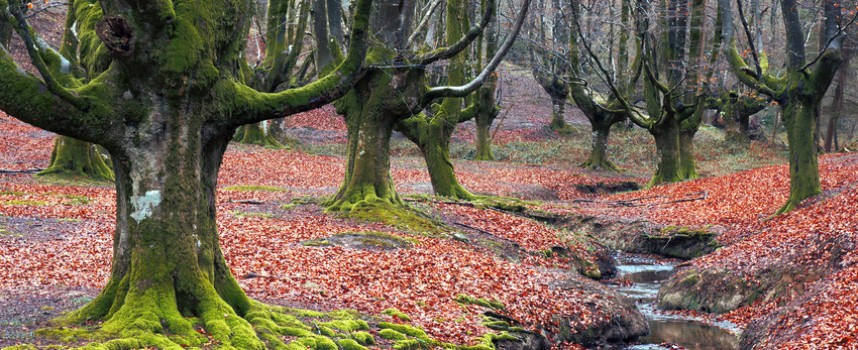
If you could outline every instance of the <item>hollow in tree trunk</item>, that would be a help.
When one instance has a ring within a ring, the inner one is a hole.
[[[114,180],[113,172],[106,162],[104,158],[95,145],[69,137],[59,136],[55,141],[54,147],[51,155],[50,166],[36,175],[42,176],[46,175],[77,178],[88,178],[96,180]]]

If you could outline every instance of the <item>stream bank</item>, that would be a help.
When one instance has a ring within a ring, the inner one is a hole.
[[[630,345],[616,349],[646,350],[669,349],[671,345],[677,345],[690,350],[730,350],[739,349],[739,328],[729,322],[706,322],[701,319],[687,316],[666,314],[657,310],[656,299],[662,283],[675,273],[678,260],[661,258],[651,255],[620,253],[616,254],[618,276],[604,282],[621,294],[635,301],[639,311],[646,317],[650,330],[650,334],[639,339],[640,344]]]

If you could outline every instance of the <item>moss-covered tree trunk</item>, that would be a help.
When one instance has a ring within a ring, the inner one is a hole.
[[[50,160],[49,166],[45,169],[37,174],[41,176],[47,175],[77,178],[88,178],[96,180],[114,180],[113,172],[106,162],[104,158],[95,145],[68,137],[63,136],[59,136],[55,141]]]
[[[172,342],[176,344],[200,344],[206,339],[194,329],[196,321],[190,317],[199,317],[199,322],[217,341],[242,349],[259,349],[263,346],[244,317],[251,303],[230,272],[220,248],[215,219],[215,192],[218,170],[231,133],[222,133],[201,137],[199,117],[177,113],[169,115],[150,115],[151,126],[166,125],[167,134],[136,138],[131,145],[114,150],[113,163],[116,170],[117,218],[110,280],[97,298],[83,308],[63,317],[65,322],[78,323],[93,320],[103,320],[101,331],[118,336],[132,338],[139,334],[172,334]],[[169,342],[155,338],[133,346],[169,346]]]
[[[586,161],[580,166],[584,168],[596,170],[601,170],[618,171],[617,167],[608,160],[608,143],[610,131],[612,123],[597,123],[591,122],[591,126],[592,130],[591,135],[591,150],[590,155]]]
[[[680,173],[683,180],[688,180],[695,179],[699,177],[697,170],[696,161],[694,151],[694,142],[693,142],[696,131],[690,131],[682,130],[680,133],[679,143],[680,147]]]
[[[478,113],[475,119],[477,135],[476,142],[476,151],[475,160],[487,160],[485,161],[496,160],[492,150],[492,142],[491,127],[495,118],[498,114],[494,108],[486,113]],[[480,104],[485,103],[481,101]],[[482,94],[482,89],[480,93]]]
[[[421,151],[427,164],[427,168],[435,194],[441,196],[467,200],[473,199],[475,196],[467,190],[459,183],[455,173],[453,164],[450,158],[449,149],[449,145],[453,128],[448,125],[448,120],[442,117],[433,119],[421,127],[425,130],[420,133],[420,137],[417,144]]]
[[[395,123],[404,117],[395,113],[395,108],[391,110],[389,97],[396,92],[391,89],[392,77],[384,72],[375,71],[370,73],[353,91],[341,101],[339,111],[344,112],[349,132],[346,171],[343,183],[337,193],[326,205],[329,210],[348,212],[356,208],[403,204],[397,193],[390,174],[390,139]]]
[[[552,118],[549,127],[552,130],[558,132],[565,132],[569,130],[569,126],[566,122],[565,117],[565,106],[566,94],[557,94],[552,94],[550,95],[552,107]]]
[[[777,213],[788,212],[800,204],[803,200],[821,193],[821,187],[818,169],[817,150],[815,137],[816,123],[816,116],[815,109],[818,104],[814,106],[813,101],[803,100],[791,100],[782,111],[789,144],[789,157],[790,189],[788,201]]]
[[[719,101],[719,107],[724,126],[725,134],[725,141],[729,143],[742,144],[747,144],[749,140],[746,133],[742,130],[740,118],[740,110],[738,93],[732,92],[728,92]]]
[[[647,186],[654,186],[666,183],[682,181],[684,178],[682,170],[680,145],[680,128],[679,123],[676,119],[668,117],[660,126],[649,130],[655,140],[658,156],[657,170]]]
[[[284,147],[274,136],[271,131],[272,129],[270,125],[273,121],[265,121],[259,123],[242,126],[238,131],[238,133],[236,141],[243,144],[257,145],[275,148],[282,148]]]

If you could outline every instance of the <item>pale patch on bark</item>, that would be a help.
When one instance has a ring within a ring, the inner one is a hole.
[[[153,209],[160,205],[162,199],[160,191],[156,190],[151,190],[146,192],[144,196],[134,195],[131,199],[131,203],[134,209],[134,210],[130,216],[135,219],[139,223],[152,215]]]

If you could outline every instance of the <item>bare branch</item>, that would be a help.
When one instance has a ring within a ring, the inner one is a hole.
[[[487,4],[480,23],[476,26],[472,27],[459,41],[447,47],[437,49],[415,60],[421,64],[426,65],[442,59],[448,59],[454,56],[466,48],[477,38],[482,34],[483,30],[488,26],[495,11],[495,0],[489,0],[485,3]],[[530,0],[525,0],[526,4],[525,9],[529,8]]]
[[[513,30],[506,39],[501,47],[489,63],[476,78],[464,85],[455,87],[451,86],[437,87],[431,89],[422,97],[420,106],[426,107],[433,99],[444,97],[465,97],[480,88],[489,76],[494,72],[513,45],[522,28],[524,22],[527,15],[531,0],[524,0],[523,5],[516,20]],[[490,0],[486,2],[493,4],[494,0]],[[487,7],[494,7],[487,4]]]

